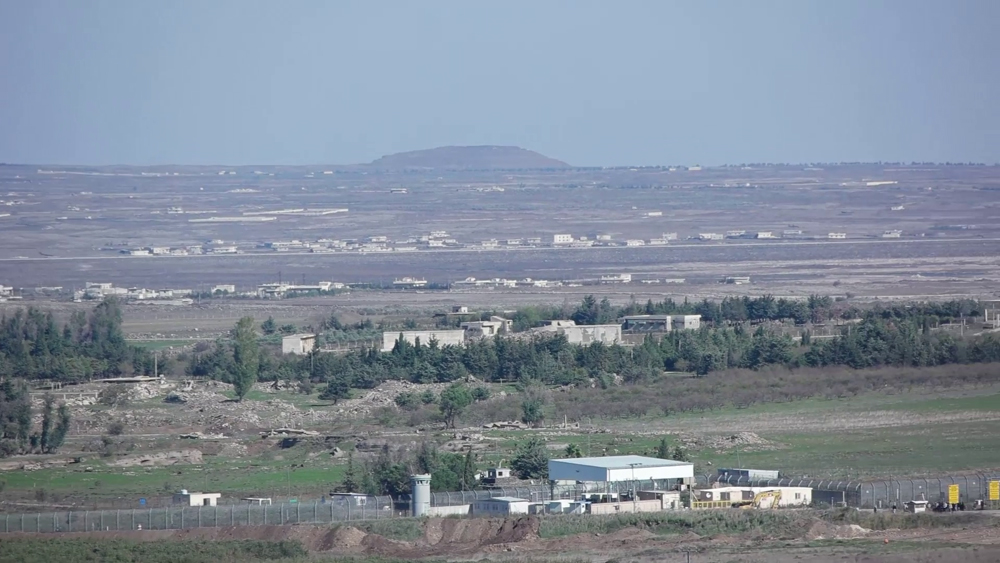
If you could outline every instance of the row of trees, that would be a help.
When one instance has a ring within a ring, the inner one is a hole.
[[[924,315],[899,316],[895,311],[868,311],[865,318],[844,328],[842,334],[826,340],[804,338],[801,343],[762,326],[705,327],[696,331],[675,331],[660,337],[648,336],[640,345],[629,347],[596,343],[584,346],[572,345],[561,335],[541,335],[530,338],[502,337],[470,343],[462,347],[440,346],[435,341],[412,344],[400,339],[388,354],[371,348],[340,354],[322,354],[315,352],[304,357],[275,358],[258,350],[252,318],[242,319],[235,329],[233,341],[220,341],[204,352],[193,356],[189,369],[191,374],[233,382],[241,399],[260,375],[266,379],[301,380],[324,385],[321,398],[335,401],[349,396],[350,388],[371,388],[387,380],[404,380],[416,383],[455,382],[472,376],[486,381],[552,385],[580,385],[596,380],[606,387],[617,377],[631,384],[655,379],[665,371],[684,371],[702,375],[729,369],[755,369],[775,365],[793,368],[805,366],[848,366],[854,368],[885,366],[923,366],[1000,361],[1000,339],[991,334],[963,338],[946,331],[932,330]],[[449,391],[443,406],[468,400],[467,392]],[[450,411],[442,411],[447,422],[454,419]]]
[[[68,408],[63,403],[56,408],[52,395],[46,395],[43,401],[41,427],[37,432],[32,433],[32,405],[25,381],[6,378],[0,382],[0,457],[26,453],[54,453],[62,446],[69,431],[71,419]]]
[[[95,377],[117,376],[127,372],[149,374],[154,370],[153,356],[147,351],[127,344],[121,328],[122,318],[120,303],[114,299],[107,299],[95,307],[89,314],[77,312],[62,326],[57,325],[51,312],[46,313],[34,307],[29,307],[0,318],[0,378],[15,377],[31,380],[43,379],[64,382],[79,382]]]

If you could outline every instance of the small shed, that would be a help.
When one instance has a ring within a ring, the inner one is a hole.
[[[284,336],[282,339],[282,354],[307,355],[313,350],[316,334],[310,334],[303,333]]]
[[[499,515],[522,514],[529,514],[529,500],[513,497],[495,497],[486,499],[476,500],[473,504],[472,509],[473,515]]]
[[[187,506],[217,506],[217,500],[221,497],[221,493],[208,493],[190,492],[186,490],[182,490],[178,493],[174,494],[173,501],[176,504],[181,504]]]
[[[906,502],[904,506],[904,511],[912,513],[917,513],[926,512],[927,508],[928,501],[924,500],[914,500]]]

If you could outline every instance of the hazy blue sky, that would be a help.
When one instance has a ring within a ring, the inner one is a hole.
[[[896,160],[1000,161],[1000,0],[856,0],[724,1],[403,1],[91,0],[0,0],[0,161],[40,163],[180,163],[273,164],[365,162],[389,153],[445,145],[484,144],[520,145],[578,165]]]

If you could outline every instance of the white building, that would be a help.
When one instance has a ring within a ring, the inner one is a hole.
[[[812,501],[812,488],[806,487],[748,487],[725,486],[706,489],[700,489],[696,491],[697,500],[701,502],[734,502],[752,501],[756,494],[767,491],[779,491],[781,494],[777,504],[778,508],[809,506]]]
[[[469,339],[486,338],[511,331],[512,321],[501,317],[492,316],[489,321],[484,321],[464,322],[460,324],[465,333],[465,339]]]
[[[887,230],[882,233],[882,238],[900,238],[902,231],[898,230]]]
[[[300,334],[287,335],[282,338],[282,354],[308,355],[313,350],[316,339],[316,334],[302,333]]]
[[[761,231],[756,233],[756,238],[759,239],[773,239],[777,237],[770,231]]]
[[[564,335],[570,344],[579,344],[584,345],[599,342],[607,345],[618,344],[622,342],[622,330],[620,324],[598,325],[576,325],[574,321],[560,321],[548,321],[548,325],[532,329],[533,333],[539,334],[554,333]]]
[[[466,330],[436,330],[414,331],[387,331],[383,333],[383,339],[382,352],[391,352],[395,346],[397,340],[402,337],[404,341],[410,344],[416,345],[418,341],[421,345],[425,346],[429,345],[431,341],[436,341],[439,346],[460,346],[464,344]]]
[[[746,230],[731,230],[726,232],[726,238],[738,238],[742,237],[746,234]]]
[[[592,482],[667,481],[675,481],[679,483],[690,483],[694,477],[693,463],[633,455],[560,459],[548,461],[549,479],[555,481]]]
[[[672,315],[672,326],[673,330],[696,330],[700,328],[701,315]]]
[[[840,232],[832,232],[828,233],[828,239],[846,239],[846,233]]]
[[[600,283],[630,283],[632,280],[632,275],[627,273],[623,273],[621,274],[614,274],[602,275],[600,279]]]
[[[528,514],[529,500],[512,497],[496,497],[492,498],[477,500],[472,504],[472,511],[474,515],[499,515],[522,514]]]
[[[220,284],[212,287],[211,293],[216,294],[216,293],[231,294],[236,294],[236,288],[234,284]]]
[[[173,495],[173,502],[176,504],[181,504],[185,506],[217,506],[217,500],[221,497],[221,493],[204,493],[190,492],[186,490],[181,490],[180,492]]]
[[[570,234],[557,234],[553,236],[553,244],[569,244],[573,242],[573,236]]]
[[[626,246],[629,247],[635,247],[644,246],[645,242],[641,239],[630,239],[626,240]]]
[[[725,238],[723,234],[717,233],[702,233],[697,236],[701,240],[722,240]]]

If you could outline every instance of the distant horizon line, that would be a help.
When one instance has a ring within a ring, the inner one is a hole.
[[[735,164],[632,164],[610,165],[568,165],[563,167],[479,168],[452,166],[433,167],[415,166],[380,167],[374,163],[332,164],[305,163],[301,164],[270,164],[258,163],[254,164],[196,163],[167,163],[145,164],[117,163],[110,164],[54,163],[8,162],[0,161],[0,167],[33,167],[102,168],[130,168],[179,167],[216,169],[221,168],[303,168],[308,167],[334,169],[355,168],[359,167],[393,169],[429,169],[476,170],[483,169],[506,170],[538,170],[561,169],[571,170],[630,169],[694,168],[711,169],[781,167],[859,166],[863,165],[896,166],[959,166],[992,167],[1000,166],[1000,162],[990,163],[967,161],[906,161],[874,160],[873,161],[799,162],[746,162]]]

